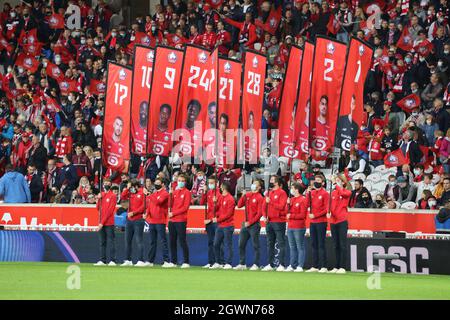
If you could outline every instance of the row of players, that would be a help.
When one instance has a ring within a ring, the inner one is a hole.
[[[246,243],[251,239],[254,252],[254,260],[250,270],[275,271],[291,271],[302,272],[305,261],[305,243],[306,219],[310,219],[310,233],[312,248],[312,267],[305,272],[326,272],[345,273],[347,254],[347,209],[351,191],[347,190],[345,177],[339,175],[332,178],[334,189],[331,195],[324,189],[325,177],[318,175],[307,190],[297,183],[290,185],[290,197],[283,189],[283,180],[278,176],[270,176],[269,191],[262,193],[263,183],[256,179],[251,186],[251,191],[243,193],[237,204],[238,208],[245,208],[245,220],[242,224],[239,236],[239,265],[232,267],[233,250],[232,241],[236,201],[230,193],[230,186],[225,182],[219,186],[216,177],[210,176],[201,203],[207,205],[204,220],[208,241],[208,263],[204,268],[246,270]],[[189,251],[186,234],[188,212],[191,202],[191,193],[186,187],[186,179],[181,173],[173,187],[168,191],[160,178],[155,180],[153,193],[141,187],[138,181],[131,182],[121,195],[121,199],[129,201],[125,234],[125,260],[121,266],[132,266],[132,245],[135,238],[138,261],[134,266],[140,267],[153,266],[155,260],[157,244],[161,244],[163,252],[163,268],[172,268],[177,266],[177,245],[181,246],[184,260],[180,268],[189,268]],[[119,189],[107,180],[103,182],[105,191],[98,195],[97,207],[100,213],[99,235],[101,260],[94,265],[107,265],[106,248],[109,242],[109,266],[116,266],[114,238],[114,217]],[[325,241],[328,221],[329,219],[336,257],[336,264],[330,272],[327,268]],[[266,225],[268,264],[262,268],[260,264],[260,221],[264,221]],[[150,241],[148,256],[144,258],[143,234],[146,221],[149,227]],[[286,228],[291,261],[287,267],[285,262],[286,240]],[[275,266],[275,242],[279,249],[279,266]],[[170,259],[166,235],[167,217],[169,237]]]

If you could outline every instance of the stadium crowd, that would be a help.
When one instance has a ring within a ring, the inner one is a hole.
[[[8,168],[23,173],[31,195],[22,198],[18,189],[6,196],[5,201],[80,203],[95,203],[95,194],[99,192],[100,156],[104,95],[94,91],[92,85],[105,80],[105,67],[110,60],[129,65],[133,46],[143,34],[148,35],[152,46],[160,44],[178,47],[187,42],[211,48],[218,44],[220,53],[234,59],[240,59],[243,48],[256,49],[268,55],[268,75],[265,86],[262,127],[276,130],[280,96],[289,47],[295,44],[301,47],[306,40],[314,40],[316,35],[324,34],[347,42],[352,35],[370,42],[376,50],[365,88],[365,110],[367,119],[361,128],[356,145],[340,159],[339,168],[356,188],[349,205],[364,208],[399,207],[403,202],[415,201],[418,208],[429,209],[443,204],[448,197],[445,181],[450,171],[450,116],[448,112],[448,78],[450,58],[449,25],[449,9],[447,1],[410,1],[407,13],[402,15],[402,1],[384,4],[379,28],[369,29],[366,9],[369,1],[334,1],[310,2],[302,0],[288,1],[223,1],[215,10],[209,1],[171,1],[167,5],[157,4],[153,15],[138,16],[130,25],[111,25],[112,11],[103,0],[92,8],[87,1],[52,1],[32,0],[13,8],[5,1],[0,17],[0,59],[3,70],[0,74],[0,127],[2,131],[0,150],[0,175]],[[410,164],[398,169],[383,193],[375,195],[363,187],[363,182],[354,178],[369,175],[374,168],[383,164],[385,154],[398,148],[409,155]],[[158,174],[169,184],[168,160],[151,155],[144,159],[133,155],[129,174],[103,171],[122,190],[131,178],[148,178],[150,187]],[[211,168],[182,164],[173,169],[186,174],[188,187],[193,192],[193,203],[198,203]],[[253,177],[281,173],[288,179],[280,159],[265,152],[258,167],[248,168]],[[54,12],[64,15],[69,4],[79,6],[81,14],[81,29],[70,30],[52,20]],[[243,183],[237,181],[242,172],[237,168],[220,168],[220,182],[230,181],[234,197],[240,195]],[[314,177],[314,162],[307,159],[291,177],[305,188]],[[420,106],[410,112],[401,109],[396,103],[409,94],[415,94],[421,98]],[[415,47],[407,52],[397,47],[403,28],[408,28]],[[23,53],[34,58],[32,66],[23,64]],[[340,23],[340,28],[330,27],[331,15]],[[276,29],[267,28],[279,17],[281,21]],[[382,62],[387,59],[392,67],[388,71]],[[13,181],[5,175],[3,184]],[[49,71],[56,65],[58,72]]]

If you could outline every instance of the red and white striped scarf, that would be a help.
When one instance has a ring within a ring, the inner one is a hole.
[[[401,5],[401,16],[409,14],[408,13],[410,5],[409,0],[402,0]]]

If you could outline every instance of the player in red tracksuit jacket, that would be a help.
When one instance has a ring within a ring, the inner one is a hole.
[[[167,245],[166,227],[168,212],[169,194],[165,188],[163,181],[159,178],[156,178],[154,182],[154,191],[146,197],[146,211],[143,217],[149,225],[150,244],[146,264],[149,266],[153,266],[156,254],[158,240],[159,240],[163,253],[163,266],[167,267],[169,262],[168,243]]]
[[[322,273],[327,272],[326,265],[326,251],[325,244],[327,224],[327,216],[329,205],[329,194],[323,187],[325,181],[324,177],[320,175],[316,175],[314,181],[313,188],[309,187],[309,191],[306,196],[307,198],[307,206],[310,210],[309,214],[310,222],[310,235],[312,243],[313,267],[305,272],[314,272],[318,271]]]
[[[143,217],[145,206],[145,196],[138,180],[134,180],[121,192],[121,200],[129,200],[129,206],[127,216],[127,220],[125,232],[126,242],[125,248],[126,254],[125,260],[122,266],[128,266],[132,265],[132,248],[133,238],[136,237],[138,256],[138,261],[135,266],[141,267],[145,266],[143,255],[143,232],[145,223]]]
[[[236,204],[234,198],[230,193],[231,187],[228,182],[223,182],[221,186],[222,194],[220,198],[218,214],[213,220],[213,222],[217,223],[217,228],[214,241],[214,245],[216,261],[211,269],[215,269],[220,267],[220,256],[222,245],[227,248],[228,254],[226,258],[224,254],[225,265],[224,265],[223,269],[232,269],[231,265],[233,256],[233,245],[232,241],[234,229],[234,218],[235,206]]]
[[[351,195],[351,191],[345,188],[347,182],[344,175],[339,175],[333,178],[333,184],[335,185],[335,189],[332,193],[331,198],[331,209],[327,216],[330,220],[330,228],[336,256],[336,266],[329,272],[338,273],[346,273],[347,249],[347,239],[348,223],[347,219],[349,200]]]
[[[186,238],[187,219],[187,215],[191,201],[191,193],[186,187],[186,178],[183,174],[179,174],[177,180],[177,189],[173,191],[170,189],[171,198],[171,202],[169,205],[169,222],[168,226],[169,232],[169,242],[171,258],[171,262],[168,267],[175,267],[177,264],[177,242],[179,239],[183,254],[184,261],[180,268],[189,268],[189,251]]]
[[[266,230],[268,250],[268,265],[261,270],[266,271],[272,271],[275,266],[274,262],[275,258],[275,239],[278,244],[280,252],[279,257],[280,264],[276,270],[281,271],[285,271],[285,252],[286,244],[285,240],[286,226],[287,202],[287,194],[282,188],[282,178],[278,176],[271,176],[269,183],[269,191],[266,196],[265,206]]]
[[[94,265],[105,265],[107,262],[106,255],[106,251],[107,243],[109,243],[110,252],[109,261],[109,265],[114,266],[116,265],[115,242],[115,233],[114,229],[115,225],[114,220],[114,215],[116,211],[117,198],[118,192],[118,187],[114,186],[110,188],[109,185],[104,185],[106,192],[101,192],[97,197],[97,204],[96,206],[100,216],[99,228],[100,250],[100,260]]]
[[[305,260],[305,240],[306,224],[305,224],[307,212],[306,198],[301,195],[302,191],[302,185],[299,183],[295,183],[290,187],[291,198],[288,198],[288,212],[287,216],[288,226],[288,240],[290,251],[290,266],[285,270],[289,271],[302,272]]]
[[[261,194],[262,184],[261,180],[255,180],[251,186],[251,192],[247,193],[244,189],[242,195],[238,203],[238,208],[245,207],[246,218],[241,227],[239,238],[239,253],[240,261],[239,265],[234,268],[237,270],[246,270],[246,265],[245,261],[246,253],[246,248],[248,240],[251,238],[253,247],[255,253],[254,262],[250,270],[258,270],[260,265],[260,220],[263,214],[264,198]]]
[[[205,188],[205,192],[204,192],[200,201],[200,205],[206,205],[206,216],[204,222],[208,240],[208,264],[205,265],[204,268],[208,268],[212,267],[216,260],[215,256],[214,247],[214,240],[217,227],[217,223],[214,223],[213,220],[218,214],[220,200],[221,196],[220,191],[217,187],[217,182],[216,177],[212,176],[208,178],[208,184]],[[218,260],[220,265],[224,264],[223,261],[223,255],[221,251],[221,255]]]

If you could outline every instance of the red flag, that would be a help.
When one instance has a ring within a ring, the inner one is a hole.
[[[346,56],[347,45],[319,36],[316,41],[312,78],[311,95],[310,135],[311,139],[312,155],[315,160],[325,160],[328,156],[334,146],[334,142],[338,113],[339,100],[342,89],[345,64],[345,60],[342,58]]]
[[[91,79],[89,89],[90,93],[97,95],[106,93],[106,84],[101,80],[99,80]]]
[[[295,117],[297,96],[301,71],[303,51],[300,47],[292,46],[290,50],[288,63],[287,65],[286,74],[283,87],[280,104],[279,123],[281,124],[279,127],[280,155],[289,158],[294,158],[298,156],[299,152],[294,147],[295,140],[294,137],[294,121]]]
[[[22,30],[19,37],[19,41],[18,41],[20,45],[30,44],[34,44],[38,42],[37,34],[37,30],[35,27],[34,29],[27,31],[25,31],[25,29]]]
[[[207,2],[212,8],[216,9],[220,8],[224,1],[222,0],[206,0],[206,4]]]
[[[154,54],[154,49],[138,45],[136,45],[134,51],[133,92],[131,103],[131,126],[132,148],[132,152],[141,156],[147,154],[147,128],[148,122],[149,102],[153,70]]]
[[[103,164],[108,168],[122,172],[127,172],[130,156],[130,116],[131,96],[132,74],[131,69],[115,63],[110,62],[108,65],[107,77],[107,91],[105,101],[105,109],[102,148],[103,160]]]
[[[410,34],[408,26],[404,26],[402,33],[398,40],[397,45],[397,47],[405,51],[411,51],[413,48],[413,40]]]
[[[295,127],[294,138],[296,142],[296,148],[303,157],[309,156],[309,143],[310,105],[311,83],[312,69],[314,53],[314,45],[309,42],[305,42],[302,63],[300,79],[300,86],[297,98],[297,108],[295,116]]]
[[[328,32],[334,35],[336,35],[338,32],[341,26],[339,22],[336,18],[334,14],[330,14],[329,20],[327,24],[327,28]]]
[[[179,98],[177,108],[176,129],[184,129],[179,136],[180,143],[177,144],[177,150],[185,156],[191,157],[195,155],[196,157],[201,155],[202,139],[205,128],[215,127],[216,106],[208,105],[208,98],[212,83],[211,80],[217,76],[211,73],[211,60],[210,51],[196,46],[188,45],[186,47]],[[199,125],[195,126],[197,120],[205,125]],[[174,137],[174,141],[178,141],[178,137]]]
[[[58,103],[53,97],[46,95],[44,95],[44,99],[46,102],[46,109],[50,112],[58,112],[62,110],[60,105]]]
[[[39,42],[38,42],[31,44],[27,44],[23,45],[23,51],[28,55],[35,57],[35,56],[39,56],[41,53],[41,51],[43,44]]]
[[[64,29],[65,25],[65,23],[64,16],[60,14],[54,13],[51,16],[47,17],[46,18],[46,19],[48,22],[50,28],[53,29]]]
[[[14,50],[14,46],[5,39],[1,33],[0,34],[0,49],[2,49],[6,50],[9,54]]]
[[[155,54],[154,68],[150,98],[149,109],[150,111],[148,125],[148,153],[165,156],[169,155],[172,149],[172,134],[174,129],[176,109],[180,87],[180,83],[184,53],[183,50],[179,50],[166,47],[157,47]]]
[[[280,4],[276,10],[272,8],[267,19],[265,23],[264,23],[260,20],[259,19],[255,20],[255,25],[260,28],[274,36],[276,32],[281,21],[282,13],[282,7]]]
[[[363,120],[364,114],[363,102],[364,96],[364,86],[367,74],[372,62],[373,49],[361,41],[356,38],[351,38],[346,65],[342,94],[340,102],[339,115],[336,133],[336,137],[335,146],[349,152],[352,145],[356,144],[357,134]]]
[[[413,109],[418,108],[420,107],[421,101],[420,97],[418,95],[414,94],[411,94],[398,101],[397,104],[400,108],[406,112],[411,113]]]
[[[414,49],[420,56],[427,57],[432,51],[434,46],[433,45],[430,41],[426,39],[427,40],[422,41],[417,45],[414,48]]]
[[[63,72],[61,70],[57,65],[50,62],[47,62],[46,70],[46,74],[52,78],[59,82],[63,81],[65,77]]]
[[[242,117],[242,124],[244,143],[244,150],[245,162],[252,164],[256,164],[258,161],[261,142],[261,136],[262,108],[264,97],[264,81],[266,77],[266,56],[253,51],[245,51],[245,57],[243,81],[242,109],[241,107]]]
[[[396,167],[401,166],[405,164],[409,164],[409,159],[403,155],[403,153],[401,149],[397,149],[385,155],[384,159],[384,163],[386,167]]]
[[[64,78],[64,80],[60,82],[59,83],[60,90],[62,95],[67,95],[71,92],[77,91],[77,85],[76,80],[72,80]]]
[[[16,63],[17,65],[22,67],[28,70],[32,73],[35,73],[37,70],[39,66],[39,61],[34,58],[34,57],[27,55],[25,53],[21,53],[17,56]]]
[[[134,36],[134,40],[131,41],[127,48],[129,52],[132,52],[134,48],[135,45],[141,45],[149,47],[151,44],[151,38],[144,32],[137,31]]]

